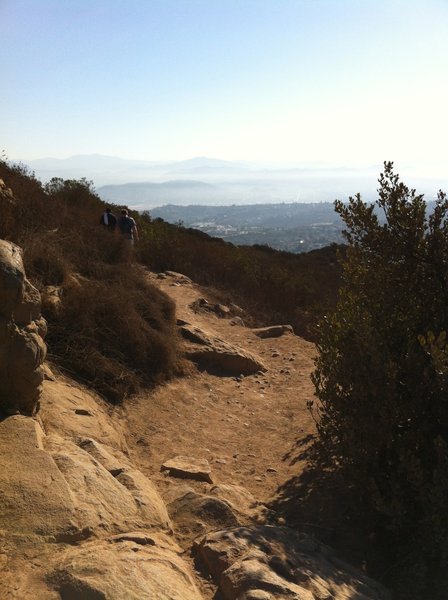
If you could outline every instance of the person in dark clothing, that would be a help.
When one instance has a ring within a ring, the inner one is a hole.
[[[125,208],[121,210],[121,215],[118,220],[118,227],[125,239],[127,239],[132,246],[134,244],[134,240],[138,242],[138,234],[136,222],[133,218],[129,216],[128,212]]]
[[[110,208],[107,208],[105,212],[102,215],[100,219],[100,224],[107,228],[108,230],[113,231],[115,230],[117,224],[117,220],[114,214],[112,213]]]

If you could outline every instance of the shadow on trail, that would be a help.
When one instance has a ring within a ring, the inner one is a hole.
[[[345,483],[342,471],[329,464],[320,442],[311,434],[297,440],[291,449],[282,458],[291,465],[302,464],[302,469],[298,471],[298,475],[291,478],[279,486],[273,499],[269,504],[271,511],[269,521],[273,523],[283,523],[299,531],[305,532],[334,548],[342,559],[363,570],[373,577],[380,577],[386,568],[388,558],[379,552],[375,533],[376,524],[367,518],[360,492]]]

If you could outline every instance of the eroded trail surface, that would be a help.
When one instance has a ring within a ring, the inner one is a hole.
[[[126,414],[130,435],[129,444],[133,457],[148,474],[162,485],[162,493],[169,494],[169,487],[178,483],[159,471],[163,462],[177,454],[208,459],[212,468],[214,482],[243,485],[260,501],[265,502],[272,498],[279,486],[302,469],[301,462],[291,460],[291,450],[299,442],[308,440],[315,431],[314,423],[306,407],[307,401],[314,397],[314,389],[310,379],[315,353],[314,345],[288,332],[279,337],[261,339],[249,328],[208,311],[195,311],[190,306],[200,298],[206,298],[206,292],[193,283],[183,283],[181,278],[169,277],[165,279],[152,279],[176,302],[178,318],[258,356],[267,368],[265,372],[242,377],[213,375],[195,368],[189,376],[175,380],[159,388],[150,398],[142,396],[127,403]]]
[[[306,405],[314,396],[310,376],[313,367],[314,347],[281,327],[280,337],[263,337],[244,325],[244,314],[235,317],[228,307],[207,302],[206,292],[178,273],[147,274],[175,300],[184,356],[196,359],[194,364],[185,359],[185,375],[114,408],[90,390],[60,374],[55,376],[47,364],[41,392],[39,410],[35,417],[15,414],[0,420],[0,566],[2,570],[0,598],[7,600],[150,600],[348,600],[389,600],[386,590],[341,559],[316,532],[323,505],[318,473],[302,489],[296,479],[310,480],[306,451],[314,435],[314,424]],[[305,512],[310,505],[315,513]]]

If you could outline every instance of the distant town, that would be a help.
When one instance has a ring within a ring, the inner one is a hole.
[[[275,249],[297,253],[306,252],[327,246],[333,243],[343,243],[342,222],[334,210],[333,204],[328,202],[321,203],[292,203],[213,206],[194,205],[188,206],[169,205],[149,210],[151,218],[161,218],[168,222],[194,228],[237,245],[266,245]]]

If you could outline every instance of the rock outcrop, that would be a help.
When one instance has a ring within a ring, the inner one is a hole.
[[[93,599],[116,600],[134,599],[143,600],[203,600],[195,584],[192,575],[180,555],[181,550],[172,540],[163,534],[135,535],[131,534],[87,543],[78,548],[70,548],[59,558],[58,565],[47,577],[59,592],[62,599],[81,600]]]
[[[12,188],[7,187],[3,179],[0,179],[0,202],[7,204],[14,205],[16,204],[13,193],[11,189]]]
[[[177,456],[164,462],[160,469],[163,471],[168,471],[169,474],[176,477],[190,479],[212,483],[212,477],[210,465],[206,459],[199,459],[191,457],[181,456]]]
[[[227,342],[196,327],[186,324],[180,327],[180,331],[183,337],[189,342],[186,346],[186,356],[207,370],[215,374],[232,376],[243,375],[249,375],[257,372],[267,370],[261,359],[246,350]]]
[[[126,598],[180,600],[201,600],[190,566],[181,556],[182,551],[172,539],[172,525],[165,504],[152,481],[137,469],[126,454],[126,445],[118,423],[114,423],[101,404],[101,400],[67,383],[44,381],[39,419],[21,415],[13,415],[0,422],[0,554],[3,570],[0,585],[0,598],[19,600],[47,600],[100,598],[115,600]]]
[[[46,333],[46,324],[40,313],[40,294],[26,278],[22,257],[22,251],[18,246],[0,239],[0,411],[5,414],[17,413],[32,414],[36,408],[44,375],[44,371],[41,366],[45,359],[46,349],[43,337]]]
[[[389,596],[385,589],[359,571],[338,559],[330,549],[308,535],[297,533],[285,527],[257,526],[230,529],[208,534],[196,547],[199,556],[208,570],[218,583],[220,591],[224,600],[318,600],[355,598],[359,600],[387,600]]]
[[[157,473],[159,487],[165,491],[166,504],[154,482],[133,461],[136,442],[123,425],[123,408],[112,409],[102,399],[79,384],[49,375],[43,380],[46,324],[41,317],[39,292],[26,280],[20,248],[0,241],[0,408],[4,418],[0,422],[0,600],[202,600],[217,596],[226,600],[387,600],[386,592],[362,573],[338,560],[332,551],[314,539],[284,527],[261,526],[267,509],[240,485],[219,482],[219,466],[215,477],[207,460],[180,455],[162,464],[166,476]],[[236,375],[238,382],[232,393],[240,390],[241,375],[266,370],[259,357],[183,321],[178,323],[186,340],[187,354],[215,373]],[[191,281],[172,271],[164,275],[174,285],[190,286]],[[192,544],[205,577],[201,579],[190,557]],[[215,459],[215,467],[226,464],[226,460]],[[151,419],[151,411],[145,409],[144,418]],[[57,312],[58,302],[47,306]],[[13,410],[25,413],[5,416]]]

